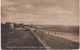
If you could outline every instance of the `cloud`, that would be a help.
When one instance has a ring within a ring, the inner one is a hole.
[[[7,0],[2,0],[1,2],[1,6],[9,6],[14,5],[19,3],[15,3]]]
[[[25,4],[24,7],[27,8],[34,8],[34,6],[30,4]]]
[[[4,11],[14,11],[12,12],[16,11],[20,11],[15,7],[13,7],[13,5],[17,5],[19,3],[15,3],[7,0],[2,0],[1,3],[1,8],[2,14],[6,13]],[[9,12],[7,12],[7,13],[8,13]]]
[[[49,7],[42,7],[37,9],[40,9],[40,11],[34,13],[39,16],[39,18],[43,19],[41,18],[45,19],[43,18],[48,19],[59,19],[72,18],[76,18],[77,17],[75,12],[71,11],[70,11],[59,6],[54,6],[56,7],[51,6]]]
[[[18,9],[14,7],[10,6],[8,7],[3,8],[3,9],[11,11],[18,11]]]
[[[9,22],[15,22],[19,23],[23,21],[27,21],[30,22],[30,20],[35,21],[36,17],[35,18],[36,15],[28,13],[22,13],[24,14],[20,13],[14,13],[10,11],[2,11],[3,13],[2,18],[2,22],[5,23],[6,21]]]
[[[22,21],[25,23],[31,23],[31,22],[35,24],[42,24],[49,25],[47,24],[52,25],[57,25],[55,24],[60,25],[58,24],[63,25],[78,25],[78,10],[77,12],[78,8],[77,1],[75,3],[75,0],[68,0],[70,1],[64,0],[22,0],[24,1],[18,0],[2,0],[2,13],[1,11],[2,15],[2,22],[9,22],[10,21],[20,23]]]
[[[55,7],[51,6],[49,7],[45,7],[39,8],[43,11],[40,13],[50,13],[51,14],[52,13],[63,14],[67,13],[65,14],[72,14],[73,12],[72,11],[68,11],[68,10],[63,8],[59,6],[53,6]]]

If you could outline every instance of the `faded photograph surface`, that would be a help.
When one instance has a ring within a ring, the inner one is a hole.
[[[24,50],[31,49],[42,49],[46,50],[55,49],[79,49],[79,0],[2,0],[1,3],[1,48],[4,49],[17,49],[21,50],[26,49]]]

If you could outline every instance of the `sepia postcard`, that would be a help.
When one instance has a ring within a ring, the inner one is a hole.
[[[1,0],[1,49],[4,50],[66,50],[70,49],[74,50],[72,49],[78,50],[79,48],[79,0]]]

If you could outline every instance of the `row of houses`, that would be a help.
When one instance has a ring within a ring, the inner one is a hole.
[[[66,33],[62,32],[58,32],[52,31],[40,30],[35,29],[34,32],[41,33],[43,33],[51,35],[64,35]]]

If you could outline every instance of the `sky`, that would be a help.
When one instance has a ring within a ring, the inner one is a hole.
[[[2,0],[1,3],[1,20],[2,18],[1,22],[4,23],[9,22],[22,23],[22,22],[26,24],[30,24],[31,23],[39,25],[70,25],[73,26],[71,25],[76,26],[80,23],[78,22],[79,20],[79,12],[78,14],[79,10],[78,7],[79,9],[79,0]]]

